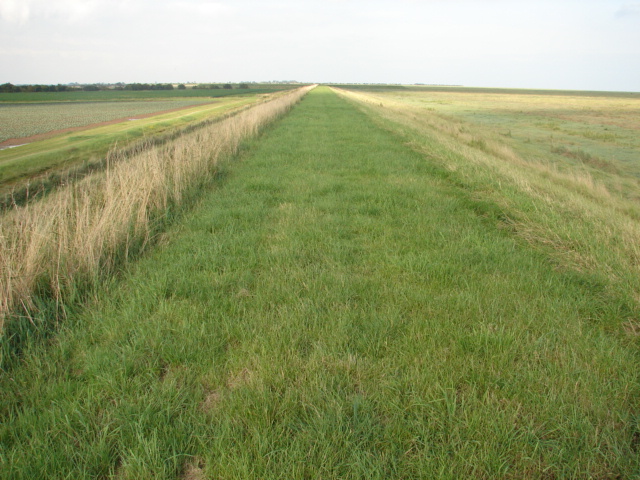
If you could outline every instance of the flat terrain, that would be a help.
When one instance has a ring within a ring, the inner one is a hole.
[[[205,97],[214,98],[246,94],[247,93],[262,94],[295,88],[295,85],[265,84],[257,84],[248,89],[240,89],[236,86],[232,89],[206,89],[142,90],[112,90],[90,91],[44,92],[34,92],[0,93],[0,104],[11,103],[21,103],[66,102],[86,102],[119,101],[160,100],[199,98]]]
[[[475,93],[461,94],[442,92],[425,95],[419,92],[410,96],[412,101],[417,101],[442,113],[460,116],[469,121],[497,129],[507,137],[515,138],[519,143],[548,144],[549,151],[544,154],[562,153],[562,149],[588,152],[592,157],[601,159],[603,169],[608,163],[625,165],[640,179],[640,163],[637,155],[640,148],[640,95],[588,97],[569,93],[552,95],[495,94]]]
[[[640,393],[637,336],[623,325],[637,314],[634,282],[607,267],[629,259],[622,245],[597,247],[603,218],[611,217],[610,229],[634,220],[634,209],[622,210],[626,196],[597,196],[598,187],[575,182],[498,154],[491,137],[444,135],[443,118],[422,117],[417,110],[395,109],[319,88],[261,138],[245,145],[239,159],[223,168],[215,188],[203,194],[198,206],[164,235],[155,250],[106,287],[84,311],[70,315],[50,342],[28,344],[19,363],[0,376],[0,475],[4,478],[472,478],[633,478],[640,475],[638,418]],[[567,192],[572,192],[569,217],[594,235],[572,246],[577,258],[561,254],[575,232],[558,229],[567,222],[552,206],[568,209]],[[537,228],[539,242],[523,234],[525,227]],[[556,232],[558,243],[543,243],[550,228]],[[582,207],[593,212],[593,220],[574,215]]]
[[[0,149],[0,193],[6,194],[28,182],[36,183],[38,179],[76,166],[94,162],[105,157],[115,146],[122,149],[134,141],[144,139],[150,141],[197,123],[222,117],[234,110],[260,101],[264,96],[249,89],[241,95],[228,95],[221,98],[192,98],[185,100],[136,101],[80,102],[0,105],[0,118],[6,113],[5,120],[10,127],[5,130],[27,134],[42,133],[34,138],[15,138],[6,144],[21,145],[14,148]],[[13,110],[24,112],[25,117],[10,115]],[[54,132],[49,131],[54,128],[63,128]]]
[[[0,148],[5,146],[7,140],[14,139],[13,144],[30,143],[31,139],[20,140],[20,139],[53,131],[82,127],[93,124],[117,120],[124,120],[163,111],[183,108],[205,103],[212,103],[212,99],[194,98],[190,100],[102,102],[65,102],[0,104]]]
[[[353,90],[370,93],[380,101],[428,114],[457,125],[480,137],[493,137],[514,149],[528,161],[548,164],[562,170],[587,170],[599,180],[615,187],[621,176],[633,179],[633,190],[638,191],[640,176],[640,94],[627,93],[510,90],[457,88],[402,87],[372,88],[362,86]],[[477,140],[493,140],[493,138],[480,138]]]

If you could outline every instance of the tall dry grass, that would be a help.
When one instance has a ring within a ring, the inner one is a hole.
[[[199,187],[211,180],[220,161],[235,153],[243,140],[255,135],[267,124],[285,113],[313,87],[303,87],[255,106],[221,122],[183,136],[169,143],[117,161],[102,172],[73,183],[40,201],[6,212],[0,220],[0,337],[5,330],[6,322],[16,315],[29,316],[37,309],[35,298],[53,299],[61,306],[78,292],[93,286],[117,265],[145,246],[172,207],[181,204],[187,197],[196,195]]]

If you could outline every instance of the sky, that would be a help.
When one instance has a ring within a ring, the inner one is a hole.
[[[624,91],[640,92],[640,1],[615,0],[247,0],[0,0],[0,83],[28,84],[150,82],[226,82],[288,80],[319,83],[414,83],[496,87]]]

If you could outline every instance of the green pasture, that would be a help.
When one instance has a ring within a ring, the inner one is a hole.
[[[217,181],[194,209],[157,240],[157,248],[109,284],[83,309],[75,308],[49,341],[27,341],[22,356],[0,375],[0,478],[228,479],[551,478],[637,478],[640,474],[640,392],[637,344],[612,329],[630,312],[629,300],[610,293],[603,278],[559,266],[544,250],[534,249],[505,226],[504,206],[441,162],[456,155],[426,141],[418,148],[327,88],[316,88],[295,109],[223,167]]]

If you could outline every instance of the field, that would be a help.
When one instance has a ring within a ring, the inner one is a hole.
[[[120,119],[134,118],[138,115],[142,115],[174,109],[183,108],[213,101],[210,99],[194,98],[189,100],[148,101],[98,102],[51,102],[42,104],[28,103],[0,104],[0,124],[3,128],[0,132],[0,143],[10,139],[18,139],[57,130],[78,127]]]
[[[38,182],[44,182],[45,186],[52,183],[51,179],[61,178],[66,170],[73,169],[74,175],[103,162],[108,152],[115,148],[124,149],[135,141],[156,142],[167,136],[171,136],[181,129],[221,117],[235,110],[263,100],[266,95],[277,95],[279,90],[251,89],[247,90],[198,90],[200,97],[172,98],[159,96],[156,100],[148,100],[148,94],[156,92],[73,92],[75,96],[95,100],[88,102],[60,100],[72,96],[72,93],[50,93],[47,98],[59,98],[54,102],[0,104],[1,139],[13,138],[4,144],[15,147],[0,149],[0,194],[11,195],[18,198],[24,195],[24,186],[30,182],[32,190],[37,190]],[[18,100],[39,94],[18,94],[6,94]],[[234,92],[217,98],[210,97],[221,92]],[[123,101],[123,98],[136,98],[134,94],[138,94],[137,101]],[[106,97],[105,93],[110,95],[109,101],[94,101]],[[29,139],[18,137],[43,134]]]
[[[125,90],[79,91],[57,92],[36,92],[0,93],[0,104],[9,103],[32,103],[55,102],[85,102],[118,101],[157,100],[199,98],[203,97],[210,98],[215,98],[227,96],[242,95],[248,93],[263,94],[292,89],[295,85],[257,84],[248,89],[240,89],[236,86],[232,89],[222,89],[148,90],[129,91]]]
[[[640,478],[640,277],[637,118],[638,99],[628,96],[482,92],[381,88],[334,89],[322,87],[280,98],[277,110],[265,103],[118,164],[117,169],[88,178],[37,203],[3,214],[0,252],[23,252],[23,257],[0,256],[6,302],[0,386],[0,476],[4,478],[225,479],[270,478]],[[234,135],[228,146],[216,143],[223,134]],[[132,207],[116,222],[115,209]]]
[[[547,162],[569,170],[585,166],[600,178],[606,179],[610,173],[625,174],[640,178],[640,164],[637,160],[640,147],[640,94],[615,94],[579,92],[556,92],[486,89],[437,89],[413,87],[371,91],[377,98],[436,114],[445,119],[451,118],[499,135],[502,142],[515,148],[529,159],[538,162]],[[367,91],[361,87],[356,91]]]
[[[478,197],[499,204],[507,227],[537,248],[545,248],[563,267],[590,272],[610,290],[620,289],[619,294],[632,299],[640,298],[639,246],[640,220],[640,169],[638,140],[640,100],[631,96],[622,99],[615,97],[504,95],[499,98],[465,94],[457,97],[430,93],[418,95],[385,92],[346,94],[369,111],[375,111],[380,121],[401,134],[419,150],[428,150],[443,168],[455,173],[459,180]]]

